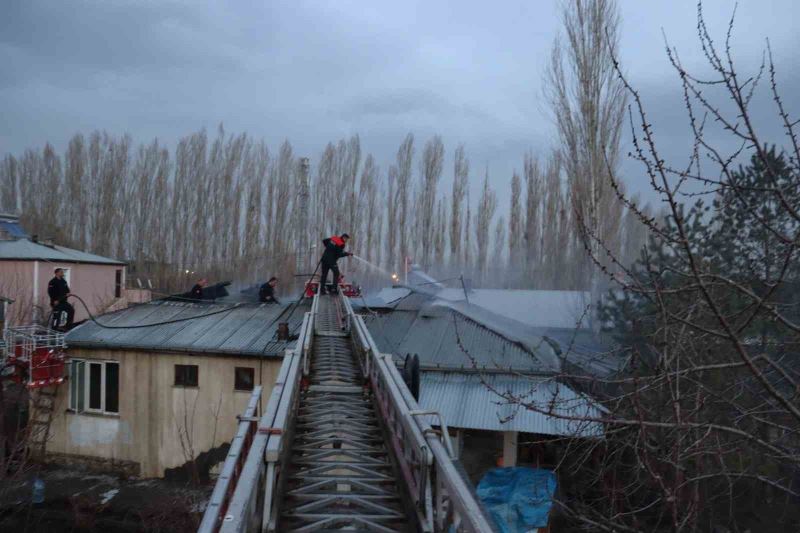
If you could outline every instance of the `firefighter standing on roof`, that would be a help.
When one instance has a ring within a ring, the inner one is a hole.
[[[320,284],[320,294],[325,294],[326,290],[325,287],[327,280],[329,270],[333,272],[333,284],[332,293],[338,292],[338,286],[340,274],[337,264],[339,258],[354,255],[344,250],[347,243],[350,237],[346,232],[340,236],[333,236],[322,241],[325,248],[321,261],[322,266]]]
[[[60,268],[56,268],[54,272],[54,278],[51,279],[48,285],[48,293],[53,311],[59,315],[59,319],[56,320],[58,327],[69,329],[73,323],[74,315],[74,307],[66,301],[71,292],[68,284],[64,277],[64,271]],[[60,317],[61,312],[66,313],[66,321],[62,324]]]

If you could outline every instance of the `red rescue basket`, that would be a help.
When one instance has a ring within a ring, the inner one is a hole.
[[[65,379],[66,356],[64,334],[45,327],[39,325],[10,328],[6,331],[5,366],[14,370],[10,377],[17,383],[26,383],[28,388],[38,388],[61,384]]]
[[[350,298],[356,298],[361,296],[361,286],[350,283],[344,281],[344,277],[342,276],[339,281],[338,288],[341,293]],[[318,279],[315,279],[306,283],[304,294],[306,298],[311,298],[318,292],[320,283]],[[329,289],[333,284],[328,284]]]

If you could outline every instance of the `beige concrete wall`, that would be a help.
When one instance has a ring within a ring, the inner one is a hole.
[[[141,477],[163,477],[165,469],[179,467],[187,462],[187,455],[181,447],[180,431],[188,432],[195,456],[231,440],[237,427],[236,416],[244,411],[250,396],[249,392],[234,391],[234,367],[254,367],[256,385],[263,384],[265,397],[269,396],[281,363],[280,359],[261,359],[250,357],[230,357],[203,355],[182,355],[142,352],[69,349],[70,358],[117,361],[120,365],[119,416],[74,413],[67,410],[69,399],[69,383],[59,388],[55,414],[47,447],[48,454],[102,458],[110,463],[130,461],[138,463]],[[198,365],[198,388],[174,387],[174,368],[176,364]]]
[[[125,267],[120,265],[104,265],[38,261],[0,261],[0,294],[18,301],[9,308],[14,321],[13,325],[20,325],[32,321],[31,310],[33,304],[37,305],[45,318],[50,312],[49,299],[47,295],[47,285],[54,275],[54,269],[59,267],[70,269],[70,290],[84,299],[93,314],[99,314],[125,306],[124,291],[122,299],[115,299],[116,271],[122,269],[124,290]],[[89,317],[81,304],[74,299],[70,301],[76,309],[75,320],[80,321]],[[34,273],[38,269],[38,287],[34,280]]]

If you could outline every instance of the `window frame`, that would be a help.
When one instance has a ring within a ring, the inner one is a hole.
[[[199,365],[185,364],[174,364],[174,372],[173,387],[186,388],[199,388]],[[195,380],[194,384],[190,385],[183,383],[178,383],[178,367],[187,368],[195,368],[194,376]]]
[[[115,298],[122,298],[123,290],[123,281],[124,283],[123,274],[123,269],[115,269]]]
[[[70,381],[68,404],[68,411],[78,414],[88,414],[112,416],[119,416],[120,402],[120,361],[75,358],[71,358],[69,363]],[[107,371],[108,365],[117,365],[116,411],[108,411]],[[92,365],[100,366],[100,408],[90,407],[91,397],[91,369]],[[75,371],[76,365],[83,365],[81,371],[83,379],[83,385],[77,382],[74,386],[72,382],[77,379],[78,375]],[[81,395],[78,398],[74,397],[76,393]]]
[[[240,367],[236,366],[234,369],[234,392],[252,392],[255,387],[255,367]],[[251,388],[240,388],[238,385],[239,371],[249,371],[251,378]]]

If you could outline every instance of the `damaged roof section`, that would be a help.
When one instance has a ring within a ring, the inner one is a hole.
[[[466,369],[473,368],[487,370],[522,371],[528,373],[553,373],[557,370],[553,366],[556,356],[551,346],[543,338],[531,339],[528,346],[512,340],[470,318],[443,306],[431,306],[419,311],[397,310],[388,313],[365,316],[365,321],[373,337],[381,351],[402,357],[406,354],[419,354],[421,366],[425,369]]]
[[[467,368],[512,370],[516,372],[554,374],[565,372],[605,378],[616,373],[625,365],[627,359],[619,353],[611,339],[586,327],[576,327],[574,320],[571,327],[562,327],[565,323],[539,318],[550,313],[552,300],[561,298],[568,300],[560,307],[573,309],[582,296],[563,291],[492,291],[492,306],[506,309],[501,313],[472,301],[440,298],[449,289],[439,290],[423,287],[408,287],[409,294],[386,306],[365,306],[370,314],[364,318],[381,350],[400,356],[417,353],[423,366],[430,368]],[[519,296],[517,292],[530,293],[534,292],[551,293],[535,300],[544,303],[533,311],[528,308],[523,321],[514,318]],[[501,306],[500,301],[505,293],[509,298],[506,306]]]
[[[137,350],[155,352],[207,353],[272,357],[283,356],[285,349],[293,347],[293,341],[279,341],[276,332],[278,323],[288,321],[290,332],[298,329],[309,305],[301,305],[289,315],[289,304],[283,305],[269,304],[206,304],[183,302],[156,301],[135,306],[99,317],[98,321],[113,329],[88,321],[69,332],[65,339],[70,347]],[[195,316],[200,318],[185,320]]]

